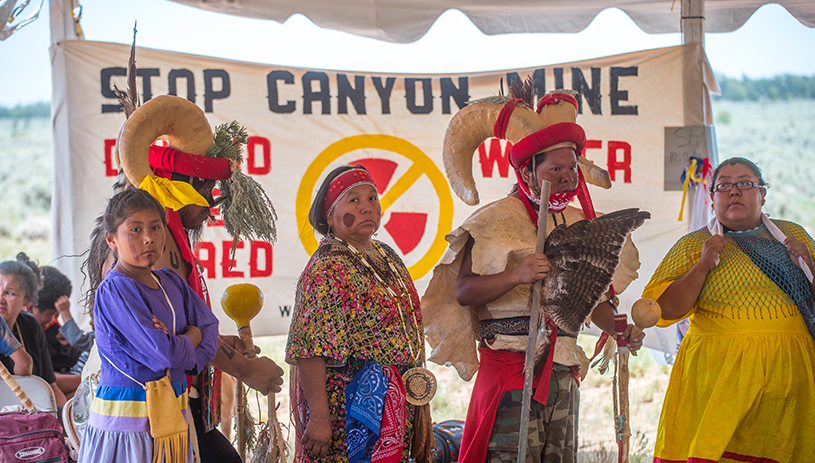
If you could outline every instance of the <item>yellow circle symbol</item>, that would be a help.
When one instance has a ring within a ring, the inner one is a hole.
[[[334,143],[319,154],[305,172],[296,197],[296,215],[297,223],[302,224],[300,239],[306,251],[311,255],[316,251],[318,244],[312,228],[308,222],[308,215],[315,185],[329,165],[343,155],[361,149],[377,149],[397,153],[413,162],[408,169],[383,195],[380,201],[383,213],[423,175],[429,179],[439,200],[439,213],[438,226],[432,243],[424,256],[408,269],[413,279],[421,278],[434,267],[443,254],[447,246],[444,236],[452,229],[453,202],[449,187],[444,176],[431,159],[416,146],[403,139],[387,135],[359,135],[345,138]]]

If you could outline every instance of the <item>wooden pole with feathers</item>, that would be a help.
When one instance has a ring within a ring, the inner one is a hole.
[[[221,297],[221,304],[225,313],[236,322],[239,335],[244,344],[247,357],[254,358],[256,354],[250,325],[251,321],[261,310],[263,303],[263,294],[257,286],[249,283],[230,285],[224,291]],[[268,418],[262,429],[253,453],[253,463],[282,463],[286,461],[286,449],[280,424],[276,415],[276,401],[274,392],[268,392]],[[239,452],[242,460],[245,460],[246,447],[243,414],[242,408],[246,407],[242,381],[237,380],[236,384],[238,413],[237,413]]]
[[[540,315],[542,311],[541,298],[542,279],[532,284],[532,299],[530,315],[528,342],[525,359],[524,372],[524,386],[522,399],[521,418],[519,433],[518,458],[518,463],[525,461],[527,452],[529,423],[532,394],[532,383],[534,376],[535,351],[537,343],[537,337],[539,330],[539,326],[542,321]],[[542,208],[548,208],[547,200],[542,200],[538,218],[538,231],[535,252],[542,254],[547,234],[547,225],[548,211]],[[549,198],[551,187],[550,181],[542,180],[540,198]]]

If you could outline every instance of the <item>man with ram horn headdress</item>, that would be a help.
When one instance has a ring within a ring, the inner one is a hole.
[[[205,223],[212,218],[211,208],[220,205],[225,223],[230,221],[224,207],[229,202],[234,214],[250,215],[227,223],[227,230],[236,239],[254,236],[271,242],[274,238],[273,208],[259,185],[247,193],[246,184],[254,182],[239,171],[241,143],[246,141],[245,131],[235,123],[219,126],[213,140],[213,133],[203,112],[193,103],[175,96],[161,95],[133,109],[122,129],[117,140],[117,159],[129,183],[148,191],[166,208],[167,232],[164,252],[153,268],[170,268],[182,276],[198,296],[211,307],[210,298],[202,268],[193,251]],[[221,371],[229,373],[263,394],[281,391],[283,370],[267,357],[245,358],[241,341],[234,336],[221,336],[215,358],[199,376],[189,377],[190,391],[190,407],[195,425],[201,462],[241,462],[241,458],[228,440],[216,428],[220,420],[220,405]],[[93,239],[87,264],[92,293],[113,261],[104,243]],[[212,197],[216,182],[220,182],[221,190],[244,188],[238,195],[223,194],[217,200]],[[252,195],[258,200],[252,203],[238,203],[234,196],[245,198]],[[152,145],[158,139],[164,140],[169,146]],[[91,238],[100,231],[98,226]]]
[[[422,301],[427,339],[433,349],[429,360],[454,366],[463,380],[470,380],[479,369],[468,411],[459,459],[461,463],[516,462],[524,380],[523,368],[530,321],[530,285],[555,270],[545,254],[535,253],[538,217],[541,204],[546,208],[548,229],[596,217],[585,182],[609,188],[608,173],[584,159],[585,131],[575,123],[578,105],[574,91],[560,90],[544,95],[534,111],[532,84],[530,80],[512,84],[510,91],[520,98],[494,97],[474,101],[457,113],[449,124],[444,143],[444,165],[452,188],[465,203],[475,206],[479,201],[472,173],[472,154],[485,139],[494,136],[514,143],[508,156],[519,181],[508,196],[482,207],[446,237],[450,247],[435,271]],[[555,326],[552,307],[544,307],[549,346],[533,382],[534,393],[530,420],[527,462],[575,462],[577,449],[578,382],[586,373],[589,361],[575,340],[582,324],[592,321],[606,333],[614,334],[615,298],[637,275],[639,253],[623,231],[616,251],[617,259],[608,273],[609,280],[582,314],[565,313],[576,321]],[[541,179],[552,183],[549,198],[540,198]],[[582,297],[579,291],[566,288],[565,301]],[[629,340],[635,350],[642,345],[642,335]],[[582,208],[568,205],[577,196]],[[631,324],[623,335],[630,338]]]

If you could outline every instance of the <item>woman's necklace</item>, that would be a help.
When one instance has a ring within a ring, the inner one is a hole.
[[[343,244],[350,250],[359,257],[362,263],[373,275],[375,279],[380,285],[391,297],[398,308],[401,320],[402,327],[414,364],[419,360],[419,356],[422,352],[421,345],[422,340],[418,331],[418,323],[416,317],[415,310],[411,313],[405,308],[401,302],[403,298],[398,295],[391,285],[387,284],[368,259],[366,255],[347,242],[338,237],[334,236],[336,240]],[[413,306],[413,299],[406,283],[388,255],[377,242],[373,242],[373,246],[385,260],[392,275],[398,283],[403,295],[406,296],[411,306]],[[415,350],[412,338],[408,333],[405,315],[405,311],[411,316],[417,336],[419,342]]]
[[[25,344],[25,343],[21,332],[19,326],[19,322],[18,324],[15,320],[14,326],[17,332],[18,337],[24,351],[25,349],[26,351]]]
[[[345,245],[348,249],[358,256],[365,267],[369,269],[378,283],[383,287],[393,299],[399,310],[403,332],[409,347],[414,366],[419,361],[419,357],[423,352],[423,339],[422,334],[419,330],[415,310],[411,314],[401,303],[402,298],[398,297],[391,285],[387,284],[368,260],[367,256],[349,243],[333,235],[333,238]],[[430,402],[436,392],[437,382],[432,372],[421,366],[416,366],[407,370],[402,376],[406,394],[406,399],[409,404],[416,406],[423,406]],[[407,298],[411,306],[413,306],[413,299],[412,294],[402,276],[387,253],[374,241],[373,246],[385,260],[391,273],[398,282],[403,293]],[[418,343],[415,350],[407,329],[405,318],[405,311],[411,316],[416,333]]]

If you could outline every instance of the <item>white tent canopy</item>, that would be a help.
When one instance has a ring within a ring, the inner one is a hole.
[[[494,2],[478,0],[344,0],[340,2],[331,0],[171,0],[186,5],[233,15],[284,22],[295,13],[305,15],[318,26],[387,41],[403,43],[415,41],[423,36],[441,14],[450,9],[456,9],[466,14],[480,30],[489,35],[511,33],[574,33],[585,29],[599,12],[605,9],[615,7],[627,13],[645,33],[671,33],[680,32],[683,3],[689,0],[579,0],[514,0]],[[762,0],[705,0],[703,4],[704,29],[708,32],[731,32],[741,27],[758,8],[767,3],[779,3],[803,24],[815,28],[815,3],[811,0],[780,0],[773,2]],[[686,19],[695,14],[685,14]]]

